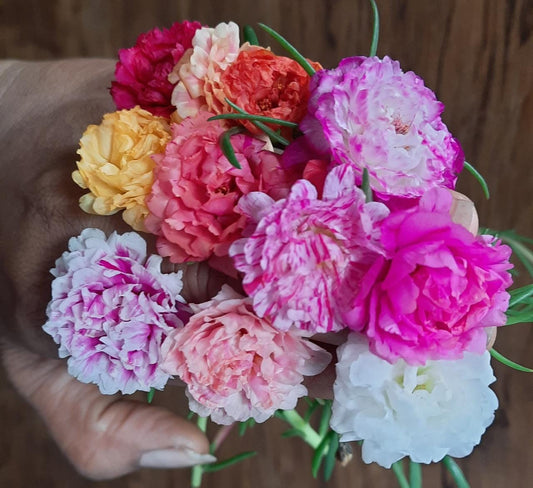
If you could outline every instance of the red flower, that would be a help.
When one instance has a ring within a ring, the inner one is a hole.
[[[175,23],[168,29],[161,29],[156,28],[139,36],[134,46],[128,49],[121,49],[115,71],[115,79],[112,83],[111,94],[118,109],[130,109],[137,105],[155,115],[168,117],[175,110],[171,103],[171,97],[173,86],[168,80],[168,75],[181,58],[186,50],[192,46],[192,39],[197,29],[201,27],[201,23],[185,21],[181,23]]]

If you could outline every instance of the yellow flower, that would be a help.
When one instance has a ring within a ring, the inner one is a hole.
[[[136,230],[144,231],[144,219],[149,212],[145,204],[145,198],[150,192],[153,180],[153,171],[155,164],[151,156],[162,152],[170,138],[170,130],[167,122],[164,118],[155,116],[139,107],[128,110],[123,110],[105,115],[100,125],[91,125],[87,128],[80,141],[78,169],[71,174],[73,179],[81,188],[87,188],[90,192],[80,197],[80,207],[88,213],[110,215],[124,208],[123,219]]]

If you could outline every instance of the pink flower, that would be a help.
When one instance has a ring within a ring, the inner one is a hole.
[[[307,180],[299,180],[294,184],[288,197],[277,202],[262,193],[252,193],[242,199],[239,206],[244,213],[257,222],[257,227],[249,237],[237,240],[230,248],[230,255],[234,258],[236,269],[244,273],[243,286],[248,295],[252,297],[255,311],[261,317],[267,317],[279,330],[287,330],[293,325],[299,328],[315,332],[337,331],[345,327],[341,313],[348,297],[357,292],[360,279],[382,250],[379,241],[380,232],[378,223],[389,213],[385,205],[376,202],[366,203],[364,193],[355,186],[355,174],[350,166],[334,168],[326,177],[322,200],[317,199],[317,189]]]
[[[387,57],[383,59],[358,57],[343,59],[336,69],[319,71],[313,76],[310,87],[311,93],[307,115],[299,126],[305,135],[305,140],[297,139],[285,158],[288,164],[298,161],[302,154],[310,151],[314,157],[330,157],[333,164],[347,164],[356,168],[357,182],[361,183],[363,169],[368,168],[371,187],[383,200],[392,195],[403,197],[419,197],[430,188],[438,186],[454,187],[457,175],[462,169],[464,158],[458,142],[451,135],[441,119],[443,107],[430,89],[424,86],[423,80],[411,72],[405,73],[401,70],[399,63]]]
[[[162,366],[168,373],[178,376],[186,383],[190,409],[202,416],[210,415],[213,421],[220,424],[228,424],[253,418],[258,422],[266,421],[277,409],[291,409],[295,407],[298,399],[307,394],[307,389],[302,385],[303,377],[319,374],[331,360],[330,354],[303,338],[298,331],[282,332],[272,327],[270,323],[257,317],[253,310],[250,299],[240,296],[225,284],[220,292],[210,301],[197,305],[190,305],[195,313],[185,327],[170,334],[163,344],[162,352],[164,359]]]
[[[52,298],[47,309],[48,320],[43,328],[59,345],[59,357],[68,357],[68,372],[84,383],[96,383],[103,394],[112,394],[119,391],[127,395],[138,390],[149,391],[151,387],[162,389],[170,376],[159,367],[161,342],[169,332],[182,326],[188,315],[188,309],[180,295],[182,286],[181,275],[177,273],[163,275],[160,271],[161,258],[153,255],[146,260],[146,243],[137,233],[127,233],[122,235],[112,234],[106,239],[105,234],[97,229],[87,228],[77,237],[69,240],[69,249],[56,262],[56,267],[50,271],[55,277],[52,284]]]
[[[213,255],[226,256],[231,242],[240,237],[247,218],[235,210],[236,205],[241,196],[252,191],[264,191],[276,198],[285,196],[293,180],[291,174],[281,169],[279,165],[279,157],[274,153],[263,149],[265,142],[244,134],[234,135],[231,140],[242,169],[237,169],[231,165],[221,150],[219,140],[225,129],[219,121],[207,122],[212,114],[200,111],[197,116],[185,119],[181,124],[173,126],[173,138],[167,146],[164,155],[156,157],[155,179],[147,204],[150,214],[145,221],[146,228],[158,236],[157,245],[159,253],[174,262],[197,261],[208,259]]]
[[[174,85],[168,80],[168,76],[181,58],[186,50],[191,47],[194,33],[201,27],[201,23],[185,21],[181,23],[175,23],[168,29],[154,29],[139,36],[134,47],[127,49],[121,49],[115,71],[115,79],[112,83],[111,94],[118,109],[130,109],[137,105],[153,114],[168,117],[174,110],[171,101],[171,96]]]
[[[392,363],[400,357],[413,366],[423,364],[429,359],[460,359],[465,351],[481,353],[485,350],[487,339],[484,328],[503,325],[506,321],[505,311],[508,305],[509,295],[506,291],[512,281],[507,270],[511,268],[509,261],[511,250],[488,236],[475,237],[463,227],[453,222],[450,213],[452,193],[444,189],[432,189],[423,196],[416,207],[392,213],[382,224],[382,241],[388,255],[378,258],[362,281],[361,291],[352,304],[352,311],[344,317],[351,329],[364,332],[369,338],[371,351]]]

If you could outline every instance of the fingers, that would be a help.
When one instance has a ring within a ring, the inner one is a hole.
[[[182,296],[187,302],[194,303],[201,303],[210,299],[220,291],[222,285],[226,283],[236,290],[240,290],[241,286],[238,280],[232,278],[223,273],[212,268],[205,262],[194,262],[178,264],[172,263],[168,259],[164,259],[162,265],[162,273],[176,272],[180,270],[183,272],[183,287]]]
[[[473,202],[466,196],[458,192],[451,190],[453,201],[451,211],[452,220],[456,223],[461,225],[475,235],[477,234],[479,227],[479,222],[478,215]]]
[[[92,479],[110,479],[126,474],[141,467],[164,468],[176,468],[212,462],[216,459],[208,454],[209,444],[204,434],[194,425],[164,409],[132,401],[124,400],[117,396],[103,396],[94,385],[82,384],[67,374],[64,362],[44,359],[21,348],[10,346],[5,349],[3,359],[10,378],[17,389],[34,407],[41,415],[57,443],[79,472]]]

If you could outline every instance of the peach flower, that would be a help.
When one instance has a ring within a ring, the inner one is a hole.
[[[267,320],[258,318],[253,309],[251,299],[241,296],[225,284],[219,293],[210,301],[197,305],[191,305],[194,314],[184,328],[172,331],[162,345],[162,369],[170,374],[177,375],[186,383],[190,409],[202,416],[210,415],[213,421],[220,424],[228,424],[253,418],[258,422],[266,421],[277,409],[294,409],[299,398],[307,394],[307,389],[302,383],[304,376],[313,376],[322,372],[331,359],[330,354],[302,336],[298,330],[278,331]]]
[[[239,27],[234,22],[218,24],[215,28],[202,28],[196,31],[192,44],[192,48],[185,52],[184,56],[169,75],[169,81],[177,83],[172,95],[172,104],[176,106],[178,116],[182,119],[194,116],[202,109],[221,114],[225,105],[222,86],[220,81],[221,73],[236,59],[239,52]]]
[[[153,180],[153,171],[155,164],[152,159],[152,154],[162,153],[170,137],[170,129],[164,118],[158,117],[143,109],[136,107],[130,110],[123,110],[105,115],[100,125],[90,125],[82,136],[78,153],[81,159],[77,163],[78,170],[73,172],[72,178],[81,188],[86,188],[90,191],[80,198],[80,207],[88,213],[109,215],[125,208],[122,219],[136,230],[144,230],[144,219],[148,213],[145,203],[145,197],[150,191]]]

